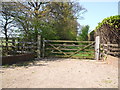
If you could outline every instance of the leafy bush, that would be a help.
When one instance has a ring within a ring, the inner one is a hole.
[[[115,15],[117,16],[111,16],[104,19],[103,20],[100,24],[99,22],[98,25],[95,29],[95,36],[99,35],[100,37],[101,44],[102,43],[108,43],[106,42],[115,43],[119,43],[120,39],[119,35],[120,27],[120,22],[119,24],[120,20],[120,15]]]
[[[119,24],[120,20],[120,15],[115,15],[117,16],[111,16],[104,19],[103,20],[100,24],[99,22],[98,25],[95,30],[97,30],[101,28],[102,26],[106,24],[110,26],[111,27],[115,27],[113,28],[118,29],[120,26],[120,22]]]

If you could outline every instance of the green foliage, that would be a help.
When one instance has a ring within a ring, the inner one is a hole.
[[[68,2],[65,3],[61,2],[52,2],[47,4],[43,7],[40,7],[44,9],[42,11],[38,11],[40,12],[36,18],[36,15],[32,21],[32,25],[34,33],[33,35],[35,35],[39,34],[46,39],[53,39],[70,40],[75,40],[77,35],[77,28],[79,24],[78,24],[77,20],[78,16],[74,14],[81,11],[80,5],[79,7],[77,4]],[[43,15],[43,14],[47,12],[47,14]]]
[[[83,27],[82,27],[80,35],[78,36],[78,40],[83,41],[87,41],[88,39],[89,26],[87,25]]]
[[[79,25],[77,21],[77,20],[80,16],[80,15],[86,11],[86,9],[81,7],[77,2],[42,2],[18,2],[20,3],[14,2],[12,6],[14,7],[11,14],[10,13],[10,17],[12,17],[15,19],[14,24],[15,22],[17,26],[16,27],[20,30],[18,30],[21,38],[27,38],[28,40],[35,39],[33,40],[37,41],[37,36],[40,35],[44,38],[47,39],[58,39],[71,40],[75,40],[76,38]]]
[[[76,5],[72,3],[53,2],[45,7],[50,10],[51,10],[51,13],[53,13],[48,16],[52,18],[50,19],[54,22],[52,22],[54,26],[53,27],[55,31],[56,35],[56,37],[57,35],[59,39],[64,40],[75,40],[77,35],[77,28],[79,24],[78,24],[77,20],[77,16],[73,15],[76,14],[73,12],[77,11],[72,9],[76,7]],[[77,8],[78,12],[80,11],[79,8],[79,7]]]
[[[101,43],[107,43],[108,42],[112,43],[116,44],[114,43],[118,44],[120,39],[119,34],[118,35],[120,28],[120,22],[119,24],[120,20],[120,15],[115,15],[117,16],[111,16],[104,19],[103,20],[101,23],[99,23],[95,30],[95,36],[98,35],[101,37]]]
[[[120,15],[115,15],[117,16],[111,16],[104,19],[103,20],[100,24],[99,22],[98,25],[95,30],[97,30],[101,28],[102,26],[107,24],[108,25],[111,27],[115,27],[113,28],[118,29],[120,26],[120,22],[119,24],[120,20]]]

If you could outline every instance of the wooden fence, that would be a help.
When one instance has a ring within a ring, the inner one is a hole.
[[[22,54],[31,52],[32,53],[36,53],[35,49],[36,51],[37,49],[37,42],[29,42],[22,40],[19,38],[8,38],[10,39],[6,42],[4,38],[1,38],[0,44],[0,48],[2,51],[2,55],[5,56],[11,55]]]
[[[101,50],[101,55],[105,56],[103,55],[109,55],[116,56],[120,57],[120,46],[117,44],[113,44],[107,43],[109,44],[101,44],[100,47],[101,45],[100,52]]]
[[[2,51],[3,56],[5,56],[6,53],[7,57],[9,55],[15,55],[27,53],[31,52],[35,54],[37,58],[40,58],[52,56],[59,57],[59,56],[62,57],[76,58],[87,59],[94,59],[99,60],[99,37],[98,35],[95,41],[77,41],[61,40],[46,40],[40,36],[38,36],[38,41],[36,42],[29,41],[23,40],[19,38],[9,38],[8,42],[7,43],[3,37],[0,42],[1,42],[0,47],[0,48]]]

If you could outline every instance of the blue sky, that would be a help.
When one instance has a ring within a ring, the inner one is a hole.
[[[118,15],[118,2],[80,2],[83,7],[87,9],[87,12],[83,14],[85,15],[83,15],[84,19],[82,20],[78,20],[78,22],[82,25],[89,25],[90,27],[90,31],[94,30],[95,28],[98,24],[100,22],[105,18],[111,16]]]

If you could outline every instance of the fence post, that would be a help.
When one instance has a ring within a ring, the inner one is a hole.
[[[109,55],[110,51],[110,42],[107,42],[107,55]]]
[[[15,55],[16,54],[15,43],[15,38],[12,38],[12,46],[13,54]]]
[[[41,35],[38,35],[37,44],[37,58],[41,58]]]
[[[100,37],[98,36],[96,36],[95,41],[95,59],[98,60],[99,60],[100,50],[99,52],[100,48]]]
[[[19,41],[20,43],[20,38],[18,36],[17,41],[17,51],[20,51],[20,44]]]
[[[45,53],[45,38],[43,38],[42,43],[43,41],[42,52],[42,56],[44,59]]]

